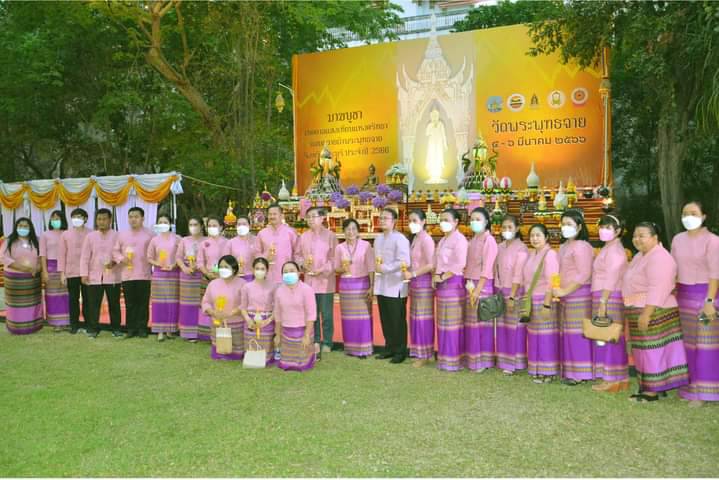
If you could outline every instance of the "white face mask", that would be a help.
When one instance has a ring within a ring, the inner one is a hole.
[[[169,231],[170,229],[170,225],[168,224],[163,224],[165,223],[161,224],[156,224],[154,227],[155,231],[159,233],[165,233]]]
[[[441,223],[440,221],[440,228],[443,233],[447,233],[452,231],[453,230],[453,226],[452,223],[446,221],[442,221]]]
[[[254,271],[254,275],[256,279],[260,279],[261,280],[265,278],[267,273],[266,270],[262,270],[259,269],[255,270]]]
[[[233,270],[229,268],[219,268],[218,272],[219,276],[223,279],[226,279],[232,276],[233,272]]]
[[[198,235],[200,232],[201,231],[199,226],[190,226],[189,229],[190,234],[194,236],[194,235]]]
[[[515,235],[515,232],[509,231],[503,231],[501,234],[504,240],[510,241],[510,240],[514,239]]]
[[[79,217],[73,217],[71,220],[72,225],[77,228],[81,227],[85,224],[85,220],[83,218]]]
[[[482,220],[472,220],[470,223],[470,227],[473,232],[476,233],[483,233],[486,227],[486,222]]]
[[[245,236],[249,233],[250,229],[248,226],[244,225],[240,225],[237,229],[237,232],[239,236]]]
[[[703,222],[701,217],[694,216],[686,216],[682,217],[682,224],[686,230],[694,230],[700,228]]]
[[[220,228],[218,227],[213,227],[208,227],[208,234],[213,237],[215,237],[219,235],[220,233]]]
[[[419,233],[422,229],[422,227],[420,224],[416,223],[410,223],[409,225],[409,229],[411,233],[415,235]]]
[[[562,226],[561,229],[562,235],[565,239],[569,239],[573,238],[577,235],[577,231],[576,227],[572,226]]]

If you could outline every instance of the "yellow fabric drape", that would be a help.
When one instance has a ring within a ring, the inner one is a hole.
[[[87,187],[81,191],[76,193],[71,192],[64,187],[61,183],[58,186],[58,191],[60,198],[66,205],[75,207],[84,204],[89,198],[95,185],[95,181],[90,181]]]
[[[155,190],[154,191],[146,190],[140,186],[138,182],[136,182],[134,178],[130,181],[135,188],[140,198],[147,202],[154,203],[158,203],[167,196],[174,182],[177,181],[177,176],[172,175]]]
[[[128,195],[130,190],[132,186],[132,181],[129,181],[123,188],[117,192],[107,192],[96,186],[95,190],[96,190],[98,197],[108,204],[114,206],[118,206],[124,204],[127,200]]]
[[[23,198],[25,191],[30,188],[26,185],[23,185],[18,191],[10,195],[6,195],[0,194],[0,201],[5,208],[10,209],[16,209],[22,207]]]

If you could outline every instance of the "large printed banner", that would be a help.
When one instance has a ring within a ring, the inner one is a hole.
[[[532,43],[524,26],[520,25],[360,47],[294,56],[293,61],[293,83],[296,105],[296,156],[299,191],[304,192],[312,182],[311,168],[325,144],[342,166],[341,181],[344,187],[353,184],[361,187],[367,178],[369,166],[374,165],[381,182],[386,170],[395,163],[403,163],[409,173],[410,189],[455,189],[464,172],[461,158],[481,136],[489,147],[489,156],[497,154],[497,175],[511,177],[515,187],[523,188],[533,160],[543,185],[554,186],[571,177],[578,186],[594,186],[602,183],[604,134],[602,101],[599,92],[601,72],[560,63],[558,55],[534,57],[527,55]]]

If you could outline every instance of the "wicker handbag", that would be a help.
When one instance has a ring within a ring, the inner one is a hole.
[[[233,349],[233,345],[232,332],[231,328],[227,326],[226,321],[223,327],[217,327],[215,330],[215,349],[218,354],[227,355],[232,353]]]
[[[607,342],[617,343],[622,335],[623,329],[623,325],[620,323],[614,322],[608,317],[602,317],[596,316],[590,319],[588,318],[583,319],[583,336],[588,339],[593,340]]]

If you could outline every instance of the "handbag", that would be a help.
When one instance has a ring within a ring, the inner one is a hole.
[[[611,318],[605,316],[605,317],[594,316],[593,318],[583,318],[583,336],[588,339],[593,340],[607,342],[617,343],[622,335],[623,329],[623,325],[617,322],[613,322]]]
[[[256,339],[252,338],[248,343],[248,347],[243,359],[243,368],[266,368],[266,350],[262,348]]]
[[[224,327],[217,327],[215,331],[215,349],[218,354],[226,355],[231,354],[233,350],[232,331],[230,327],[226,327],[226,322]]]
[[[478,307],[477,316],[480,321],[490,321],[504,314],[506,307],[504,297],[501,293],[498,293],[485,298],[481,298]]]
[[[545,259],[548,252],[546,252],[533,276],[529,289],[525,294],[520,301],[519,314],[519,323],[527,323],[531,320],[532,300],[532,296],[541,275],[542,275]]]

